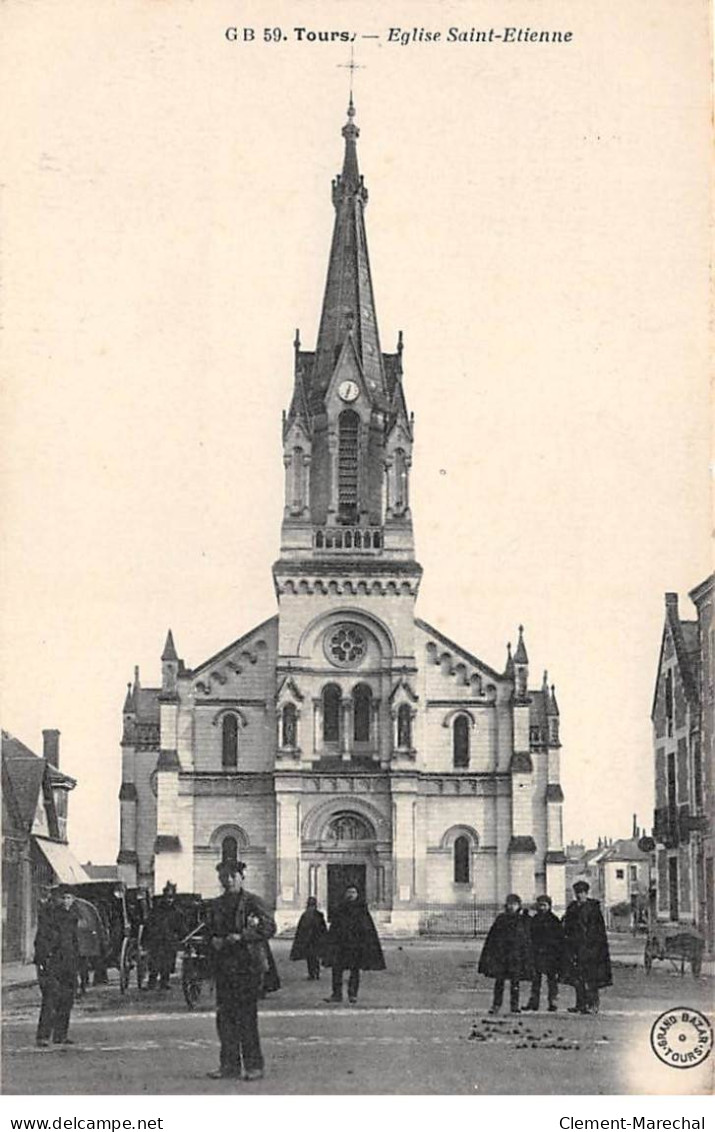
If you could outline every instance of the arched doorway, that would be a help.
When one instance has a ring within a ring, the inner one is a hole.
[[[372,857],[375,843],[375,831],[371,823],[363,816],[355,812],[343,811],[334,815],[325,827],[321,841],[331,858],[327,865],[327,908],[329,919],[337,905],[341,902],[347,887],[355,886],[363,898],[368,898],[368,857]]]

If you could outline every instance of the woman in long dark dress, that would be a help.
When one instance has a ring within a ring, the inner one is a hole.
[[[343,900],[332,917],[326,943],[326,953],[325,964],[332,967],[332,994],[328,1002],[342,1002],[344,970],[349,970],[348,989],[348,1000],[350,1004],[356,1004],[360,981],[360,972],[367,970],[385,970],[385,963],[383,953],[374,923],[365,902],[353,885],[345,891]]]
[[[291,961],[306,959],[309,980],[317,980],[320,976],[320,954],[327,928],[323,913],[318,910],[316,897],[308,897],[306,909],[299,919],[290,954]]]

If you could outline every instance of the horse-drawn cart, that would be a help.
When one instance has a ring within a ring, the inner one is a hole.
[[[644,954],[645,971],[650,975],[654,960],[667,960],[677,970],[684,974],[686,966],[690,966],[693,977],[697,977],[701,974],[703,952],[705,944],[704,938],[695,927],[677,924],[655,922],[649,925]]]
[[[142,939],[148,912],[148,899],[143,890],[128,889],[122,881],[89,881],[70,887],[80,904],[93,906],[102,929],[96,934],[100,937],[100,945],[91,962],[96,977],[101,978],[108,968],[118,969],[120,990],[123,994],[128,987],[132,972],[136,972],[137,984],[140,988],[147,972],[147,958]]]

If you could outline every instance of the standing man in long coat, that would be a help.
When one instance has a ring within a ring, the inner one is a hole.
[[[599,1012],[599,989],[612,984],[610,956],[605,925],[598,901],[587,896],[591,886],[585,881],[577,881],[573,887],[575,898],[568,906],[564,918],[564,934],[566,953],[566,963],[563,979],[574,986],[577,1002],[568,1012],[586,1014]]]
[[[493,1001],[488,1013],[497,1014],[501,1009],[506,981],[510,982],[510,1013],[520,1013],[520,982],[533,977],[533,964],[528,916],[523,912],[521,898],[516,894],[510,894],[506,897],[504,911],[498,914],[487,935],[480,957],[478,972],[494,979]]]
[[[211,1078],[227,1078],[253,1080],[263,1077],[264,1065],[258,1030],[257,1006],[266,962],[266,943],[276,932],[275,921],[261,900],[243,888],[244,862],[225,862],[219,864],[217,871],[224,892],[212,904],[208,921],[208,932],[215,966],[217,1011],[216,1020],[221,1049],[219,1069],[208,1074]]]
[[[290,954],[291,961],[306,959],[309,980],[316,980],[320,978],[320,956],[327,928],[323,913],[318,910],[316,897],[308,897],[306,908],[298,922]]]
[[[552,901],[550,896],[543,894],[537,898],[535,915],[531,917],[529,923],[532,948],[534,971],[531,987],[531,994],[525,1010],[539,1011],[542,976],[546,977],[548,992],[548,1011],[553,1012],[557,1011],[559,979],[564,959],[564,936],[562,924],[552,911]]]
[[[42,997],[42,1003],[36,1035],[36,1045],[47,1048],[51,1040],[56,1045],[73,1044],[68,1035],[69,1021],[75,995],[79,965],[78,915],[71,890],[66,885],[59,885],[52,889],[50,901],[42,910],[38,924],[34,955]]]
[[[148,988],[153,989],[159,980],[159,990],[170,990],[170,976],[175,971],[176,955],[182,939],[182,918],[176,903],[176,885],[168,880],[162,892],[162,901],[154,901],[148,920],[146,931],[146,940],[149,957],[149,973]]]
[[[332,967],[332,993],[327,1002],[342,1002],[344,970],[349,970],[348,987],[348,1001],[353,1006],[357,1001],[361,970],[385,970],[385,962],[377,932],[365,901],[360,896],[355,886],[350,886],[346,890],[342,901],[331,919],[325,946],[325,963]]]

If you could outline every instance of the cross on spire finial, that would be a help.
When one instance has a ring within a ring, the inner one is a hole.
[[[348,69],[350,72],[350,78],[348,117],[353,118],[355,114],[353,98],[353,92],[354,72],[358,69],[364,69],[364,66],[355,63],[354,56],[354,45],[351,43],[350,56],[350,61],[345,64],[338,64],[337,66],[343,69]]]

